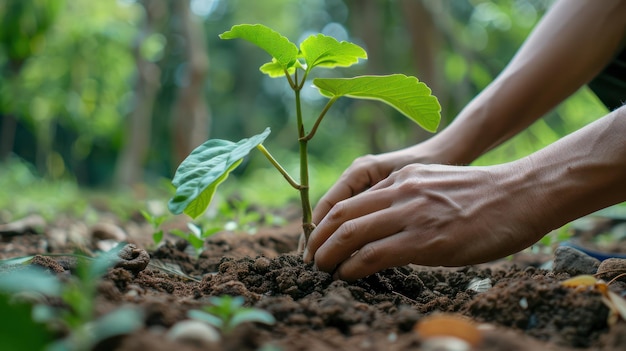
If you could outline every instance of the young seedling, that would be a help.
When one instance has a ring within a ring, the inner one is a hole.
[[[226,334],[233,330],[238,325],[245,322],[256,322],[271,325],[275,323],[274,317],[268,312],[260,309],[243,307],[244,302],[244,298],[240,296],[231,296],[226,295],[219,297],[211,297],[209,300],[211,305],[203,307],[203,310],[192,310],[188,312],[188,317],[205,322],[219,329]]]
[[[213,227],[205,230],[202,226],[192,222],[186,224],[189,229],[189,233],[182,230],[176,229],[171,230],[170,233],[178,237],[187,241],[194,249],[196,258],[200,256],[204,248],[204,241],[210,236],[220,231],[222,229],[218,227]]]
[[[254,148],[260,150],[293,188],[300,192],[302,211],[302,224],[305,242],[314,228],[312,221],[312,209],[309,196],[309,178],[307,148],[309,142],[315,135],[321,122],[335,102],[342,97],[383,101],[430,132],[436,132],[440,119],[440,105],[427,86],[414,77],[398,74],[377,76],[371,75],[348,78],[315,78],[311,82],[328,101],[310,127],[305,126],[301,105],[301,90],[314,69],[323,68],[348,67],[368,57],[365,50],[353,43],[343,41],[339,42],[335,38],[321,34],[311,35],[302,42],[299,47],[277,32],[263,25],[242,24],[233,27],[219,36],[223,39],[243,39],[263,49],[272,57],[271,61],[261,66],[259,71],[273,78],[285,77],[294,93],[297,128],[294,135],[299,145],[300,167],[299,182],[291,176],[262,144],[270,133],[269,127],[261,133],[238,142],[216,139],[209,140],[194,150],[181,164],[177,170],[172,182],[177,191],[167,204],[173,214],[185,213],[193,218],[200,216],[207,208],[217,188]]]
[[[151,224],[154,230],[152,236],[154,244],[157,245],[162,241],[164,234],[163,230],[159,228],[163,222],[168,218],[164,215],[153,215],[147,211],[141,210],[140,212],[146,221]]]
[[[62,279],[35,266],[24,266],[20,268],[9,269],[0,275],[0,301],[5,293],[14,297],[25,296],[30,296],[29,302],[34,302],[32,309],[32,318],[34,322],[48,325],[66,334],[63,338],[49,343],[45,350],[52,351],[90,350],[99,342],[110,337],[129,333],[141,327],[143,323],[143,316],[138,309],[127,307],[122,307],[100,317],[95,318],[95,300],[99,279],[115,262],[119,250],[116,248],[95,258],[83,257],[78,260],[76,276],[66,277]],[[64,307],[55,307],[45,304],[47,297],[53,297],[61,299]],[[18,344],[24,341],[19,339],[8,339],[0,343]],[[48,338],[48,334],[42,335],[31,335],[32,338],[44,337]],[[19,267],[26,264],[29,260],[19,263]],[[18,349],[31,349],[29,348],[14,348]],[[8,335],[9,338],[15,335]]]

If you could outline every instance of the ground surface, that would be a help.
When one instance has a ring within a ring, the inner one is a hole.
[[[577,349],[600,350],[626,350],[626,323],[622,320],[608,324],[609,311],[600,292],[589,288],[575,289],[562,286],[560,282],[573,275],[564,270],[546,269],[555,255],[523,253],[506,260],[478,266],[451,269],[416,267],[390,269],[353,283],[333,280],[330,275],[305,264],[295,252],[300,229],[296,219],[280,227],[262,228],[254,235],[228,232],[218,233],[210,238],[199,258],[194,258],[189,246],[168,235],[158,248],[151,241],[152,228],[139,217],[122,223],[115,218],[103,218],[93,226],[66,218],[46,223],[35,217],[34,223],[1,229],[0,259],[41,254],[75,252],[78,247],[84,252],[109,248],[118,241],[129,242],[135,245],[125,258],[129,263],[112,269],[98,282],[95,309],[97,316],[123,305],[139,306],[143,314],[143,326],[129,335],[109,339],[97,346],[99,350],[384,350],[430,350],[425,336],[415,332],[415,324],[437,314],[444,313],[470,317],[481,338],[476,350],[564,350]],[[187,318],[187,311],[207,306],[209,297],[225,295],[245,296],[246,305],[269,311],[277,320],[275,325],[244,323],[216,342],[191,341],[171,335],[172,328]],[[40,257],[36,262],[61,276],[73,270],[66,257]],[[626,291],[626,278],[620,278],[608,287],[622,297]],[[182,227],[182,223],[169,223],[170,227]]]

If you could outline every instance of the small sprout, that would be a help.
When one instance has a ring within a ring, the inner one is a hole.
[[[256,322],[271,325],[275,323],[274,317],[268,312],[260,309],[243,307],[244,302],[244,298],[240,296],[234,297],[226,295],[219,297],[210,297],[211,305],[204,307],[202,311],[198,310],[192,310],[188,312],[188,317],[205,322],[219,329],[224,333],[228,333],[240,324],[247,322]]]
[[[219,227],[209,228],[211,229],[205,229],[200,225],[192,222],[188,222],[187,226],[189,229],[189,233],[178,229],[174,229],[170,231],[170,233],[186,241],[193,247],[195,252],[195,256],[198,257],[202,252],[204,248],[204,243],[207,238],[221,230]]]
[[[257,226],[262,223],[271,224],[274,219],[259,212],[245,200],[239,200],[235,199],[233,200],[223,202],[221,206],[218,207],[218,212],[221,217],[229,219],[223,226],[223,229],[227,231],[244,231],[249,234],[255,234],[257,231]]]
[[[76,276],[72,276],[61,281],[54,275],[32,266],[16,267],[0,274],[0,295],[5,294],[11,295],[29,293],[42,294],[46,296],[61,298],[63,302],[63,307],[49,306],[34,300],[33,313],[33,319],[52,327],[58,327],[69,332],[64,338],[55,341],[48,346],[47,350],[90,350],[99,342],[109,337],[128,333],[141,327],[143,323],[143,317],[139,309],[123,307],[98,318],[95,318],[95,298],[99,279],[110,268],[120,261],[120,246],[95,258],[87,257],[80,257],[76,270]]]
[[[163,230],[160,230],[153,233],[153,241],[155,245],[158,245],[162,240],[164,235]]]
[[[153,215],[147,211],[141,210],[140,212],[147,222],[150,223],[154,230],[153,235],[152,234],[154,244],[157,245],[162,241],[164,234],[163,230],[159,229],[162,223],[167,219],[167,215]]]

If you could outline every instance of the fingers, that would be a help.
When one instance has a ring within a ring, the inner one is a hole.
[[[339,181],[319,200],[313,211],[312,217],[313,223],[320,223],[323,218],[327,215],[331,208],[341,201],[349,198],[359,193],[362,189],[358,189],[351,184],[345,181]]]
[[[315,253],[314,258],[316,266],[321,270],[331,272],[342,262],[347,261],[356,251],[360,252],[364,246],[371,242],[375,242],[384,238],[394,235],[402,230],[403,225],[401,221],[391,215],[392,210],[388,209],[385,209],[354,219],[344,222],[320,247]]]
[[[381,192],[365,192],[337,203],[319,223],[309,238],[303,258],[305,262],[309,262],[313,259],[313,255],[326,240],[336,231],[342,226],[343,237],[352,235],[352,229],[357,222],[350,221],[389,207],[392,201],[383,199],[384,196],[389,196]],[[360,224],[355,229],[360,230]]]
[[[415,247],[411,240],[411,235],[407,232],[401,232],[391,236],[389,236],[370,243],[364,246],[358,251],[338,266],[334,274],[334,278],[349,281],[353,281],[375,273],[390,267],[397,267],[411,263],[415,253]]]
[[[368,155],[356,159],[350,167],[343,173],[341,177],[328,191],[319,201],[313,212],[313,222],[317,224],[327,215],[331,208],[341,201],[352,197],[361,193],[388,175],[387,171],[380,169],[376,156]]]
[[[377,235],[382,232],[379,228],[391,223],[386,218],[385,213],[375,213],[388,208],[391,204],[390,194],[384,191],[378,191],[374,193],[368,191],[351,198],[342,201],[335,205],[332,209],[317,226],[310,237],[303,258],[306,263],[312,261],[314,255],[319,268],[318,259],[321,259],[322,268],[331,269],[337,264],[340,256],[343,260],[348,257],[367,241],[367,235]],[[317,251],[323,245],[334,254],[340,254],[339,256],[326,259],[326,254],[316,255]]]

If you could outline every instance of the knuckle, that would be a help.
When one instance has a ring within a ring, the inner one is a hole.
[[[351,165],[345,171],[342,175],[342,178],[347,179],[352,179],[356,178],[358,183],[368,183],[369,181],[367,178],[367,171],[372,168],[372,165],[376,163],[376,155],[366,155],[357,158],[353,161]]]
[[[423,187],[422,181],[419,178],[414,177],[403,180],[397,184],[397,190],[402,194],[408,194],[414,196],[416,196],[422,193]]]
[[[333,202],[326,197],[328,196],[325,196],[319,200],[313,212],[314,222],[315,224],[319,224],[320,221],[327,215],[329,211],[333,206]]]
[[[353,241],[355,237],[358,230],[357,225],[354,220],[350,220],[343,223],[339,228],[336,233],[336,239],[338,245],[345,245]]]
[[[367,245],[359,250],[358,255],[360,256],[360,260],[367,266],[374,265],[378,264],[383,256],[383,253],[381,249],[373,245]]]
[[[352,163],[352,166],[355,167],[368,166],[371,164],[376,162],[377,156],[376,156],[372,154],[368,154],[356,158]]]
[[[343,202],[339,202],[332,207],[327,216],[331,221],[342,221],[346,213],[346,207],[345,202],[341,201]]]
[[[397,171],[398,173],[399,174],[405,177],[409,177],[411,178],[424,176],[426,173],[428,169],[429,165],[419,164],[410,164],[403,167]]]

